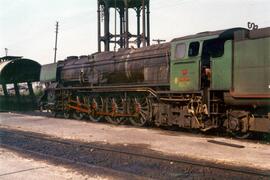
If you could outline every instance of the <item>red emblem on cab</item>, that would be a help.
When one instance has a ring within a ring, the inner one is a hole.
[[[185,70],[181,70],[181,74],[183,75],[187,75],[188,74],[188,70],[186,68]]]

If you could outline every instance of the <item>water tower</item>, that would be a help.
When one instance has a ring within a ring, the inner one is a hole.
[[[104,46],[104,51],[110,51],[111,45],[117,46],[121,48],[129,48],[131,42],[135,42],[138,48],[142,46],[150,46],[150,17],[149,4],[150,0],[97,0],[98,8],[98,51],[101,52],[102,50],[102,42]],[[135,10],[137,22],[130,22],[129,18],[131,10]],[[136,23],[137,32],[130,32],[130,23]],[[111,23],[111,21],[114,21],[114,27],[110,27]]]

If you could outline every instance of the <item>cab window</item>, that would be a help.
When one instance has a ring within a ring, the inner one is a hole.
[[[205,57],[203,56],[208,56],[214,58],[222,57],[224,53],[224,46],[225,40],[221,39],[210,39],[212,40],[205,41],[203,44],[202,56]]]
[[[175,56],[176,59],[180,59],[184,57],[185,55],[186,49],[186,45],[183,43],[178,44],[176,45]]]
[[[199,54],[199,50],[200,44],[199,42],[191,42],[189,46],[188,56],[191,57],[197,56]]]

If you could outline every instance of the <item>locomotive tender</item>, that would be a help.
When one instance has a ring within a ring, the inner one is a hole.
[[[50,110],[54,113],[63,113],[65,118],[69,118],[71,115],[77,119],[81,119],[86,116],[97,122],[105,119],[111,123],[118,124],[124,121],[130,121],[133,125],[142,126],[150,123],[159,126],[170,126],[174,125],[184,128],[198,129],[205,131],[212,129],[224,129],[244,137],[251,132],[270,133],[270,27],[251,31],[243,28],[234,28],[225,30],[201,33],[174,39],[170,42],[136,49],[121,49],[117,52],[110,52],[96,53],[88,56],[70,57],[55,64],[43,65],[40,80],[49,83],[47,90],[41,101],[41,106]]]

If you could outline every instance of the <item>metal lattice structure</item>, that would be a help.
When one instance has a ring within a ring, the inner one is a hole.
[[[98,51],[101,52],[102,47],[102,43],[104,43],[104,51],[110,51],[110,45],[112,44],[117,45],[121,48],[129,48],[131,42],[136,42],[137,47],[146,46],[150,46],[150,8],[149,6],[150,0],[97,0],[98,8],[97,14],[98,16]],[[131,33],[129,28],[130,24],[129,18],[130,10],[135,10],[137,18],[137,23],[136,21],[137,29],[137,33]],[[119,32],[111,33],[110,20],[110,9],[113,9],[115,12],[115,30],[118,25]],[[104,26],[102,29],[102,24]]]

